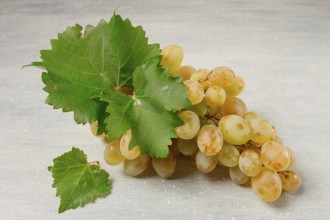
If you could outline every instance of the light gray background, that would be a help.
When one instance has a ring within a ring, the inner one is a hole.
[[[0,160],[0,219],[316,219],[330,219],[330,195],[329,191],[330,179],[329,165],[330,91],[330,0],[292,1],[215,1],[188,0],[174,1],[151,1],[146,0],[108,1],[103,0],[87,1],[0,0],[0,141],[1,145]],[[158,42],[163,46],[174,43],[182,45],[185,51],[184,63],[200,68],[212,68],[219,65],[227,65],[246,79],[247,87],[242,97],[251,111],[256,111],[274,123],[285,144],[291,147],[297,156],[296,170],[302,175],[303,183],[301,190],[294,194],[284,193],[280,200],[272,204],[265,203],[258,199],[250,188],[237,186],[229,180],[226,173],[219,169],[208,175],[199,174],[189,160],[180,163],[177,174],[170,180],[163,180],[152,173],[143,178],[132,178],[124,175],[121,167],[108,167],[103,160],[104,143],[90,134],[88,127],[78,126],[73,121],[71,113],[62,113],[43,103],[47,93],[42,91],[43,84],[40,79],[41,70],[34,68],[20,69],[23,65],[39,59],[39,50],[49,48],[49,40],[68,26],[77,22],[83,25],[96,23],[103,18],[109,19],[115,9],[124,17],[129,17],[135,25],[142,24],[152,42]],[[100,160],[101,164],[111,175],[113,186],[111,195],[79,209],[58,215],[59,198],[55,198],[55,189],[51,188],[52,179],[47,169],[53,158],[68,150],[75,145],[87,153],[90,161]]]

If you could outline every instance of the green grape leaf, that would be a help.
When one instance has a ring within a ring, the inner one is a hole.
[[[58,211],[60,213],[70,209],[76,209],[77,207],[85,205],[86,203],[94,201],[98,197],[103,197],[110,193],[110,187],[109,174],[105,170],[101,169],[99,165],[88,163],[87,157],[82,150],[73,147],[71,151],[67,152],[53,160],[54,164],[48,168],[54,178],[53,187],[57,190],[56,196],[60,196],[60,205]]]
[[[83,29],[79,24],[73,27],[69,27],[62,33],[58,34],[58,38],[51,41],[52,49],[40,51],[42,62],[34,62],[29,65],[41,68],[47,70],[41,75],[45,86],[44,90],[49,94],[45,101],[56,109],[60,108],[65,112],[74,111],[74,118],[77,123],[84,123],[104,120],[104,115],[100,115],[100,112],[105,112],[105,104],[99,101],[100,94],[104,91],[117,89],[123,86],[132,85],[132,75],[136,68],[151,59],[155,58],[160,59],[160,50],[158,44],[149,44],[144,31],[141,26],[134,27],[128,19],[124,20],[118,15],[114,14],[109,23],[102,20],[95,26],[87,25],[82,35]]]
[[[139,145],[142,153],[147,153],[153,156],[163,158],[168,155],[168,147],[171,143],[171,138],[177,137],[174,128],[183,124],[183,122],[173,110],[176,110],[189,107],[191,104],[187,97],[187,88],[180,79],[169,76],[168,71],[162,69],[158,64],[158,60],[153,60],[136,69],[133,75],[133,85],[136,93],[132,96],[123,94],[117,91],[105,92],[101,96],[101,100],[109,103],[107,110],[110,115],[106,120],[108,135],[111,141],[123,135],[130,127],[132,135],[132,139],[130,145],[130,149],[137,144]]]

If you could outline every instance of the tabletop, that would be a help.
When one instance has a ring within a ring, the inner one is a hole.
[[[330,191],[329,155],[330,99],[330,0],[290,0],[269,1],[255,0],[251,1],[183,0],[179,1],[123,0],[108,1],[104,0],[74,0],[70,1],[60,0],[0,0],[0,146],[0,219],[191,219],[330,219]],[[220,168],[209,174],[202,174],[196,171],[193,162],[187,159],[179,163],[174,178],[162,179],[152,172],[139,178],[128,177],[123,172],[122,166],[109,167],[103,160],[104,142],[90,134],[88,126],[75,125],[72,113],[63,113],[43,103],[46,97],[40,77],[41,71],[35,68],[20,68],[25,64],[39,60],[39,50],[50,48],[50,40],[68,26],[78,23],[82,25],[95,24],[102,18],[109,19],[115,11],[131,20],[134,25],[142,25],[152,43],[158,42],[162,47],[173,43],[181,45],[185,52],[184,63],[199,68],[210,68],[226,65],[245,78],[247,85],[241,97],[247,104],[249,110],[257,112],[274,123],[285,144],[293,150],[297,158],[295,169],[301,174],[303,181],[301,189],[294,193],[284,193],[279,200],[273,203],[263,203],[249,187],[241,187],[231,182],[226,172]],[[69,150],[74,145],[86,152],[90,161],[99,160],[102,167],[110,173],[112,182],[111,194],[84,207],[58,214],[59,197],[55,197],[55,189],[51,187],[53,179],[47,169],[55,157]]]

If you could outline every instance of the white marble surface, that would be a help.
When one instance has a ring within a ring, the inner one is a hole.
[[[230,1],[172,0],[162,1],[140,0],[130,1],[82,0],[78,1],[24,0],[0,0],[0,201],[0,219],[209,219],[330,219],[330,175],[329,118],[330,102],[330,0],[291,1],[246,1],[240,0]],[[20,69],[23,65],[39,59],[39,49],[50,48],[49,40],[66,27],[77,22],[81,24],[95,24],[102,18],[109,18],[115,9],[123,16],[131,19],[134,24],[142,24],[152,42],[159,42],[162,46],[173,43],[183,45],[186,54],[184,63],[209,68],[219,65],[227,65],[247,79],[247,88],[242,96],[251,111],[256,111],[273,122],[286,144],[293,149],[297,157],[296,170],[302,174],[303,187],[295,194],[284,193],[280,200],[272,204],[263,203],[254,194],[250,188],[240,187],[229,181],[226,173],[219,169],[208,175],[199,174],[189,161],[179,164],[178,171],[172,180],[163,180],[151,173],[143,178],[131,178],[124,175],[121,167],[109,167],[104,164],[102,157],[104,146],[102,142],[91,135],[87,127],[74,125],[71,112],[64,114],[43,103],[47,94],[41,90],[43,86],[40,77],[40,70],[33,68]],[[110,172],[113,186],[111,195],[77,210],[57,214],[59,199],[55,197],[55,189],[51,188],[52,179],[47,169],[53,158],[68,150],[75,145],[87,153],[91,161],[98,160]]]

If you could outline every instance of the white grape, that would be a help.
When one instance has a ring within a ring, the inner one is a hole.
[[[236,167],[230,167],[229,170],[229,175],[232,181],[236,183],[242,185],[240,184],[245,184],[250,178],[250,177],[245,175],[240,169],[238,166],[234,166]]]
[[[235,74],[230,68],[222,66],[221,66],[213,69],[210,73],[208,77],[208,81],[214,85],[216,85],[220,87],[224,87],[228,86],[233,83],[235,78]]]
[[[177,138],[177,146],[179,150],[183,155],[190,156],[195,154],[198,150],[197,142],[196,138],[195,138],[188,140],[184,140],[179,138],[178,140]]]
[[[190,106],[188,110],[195,112],[198,116],[203,116],[207,114],[208,108],[204,100],[199,103],[195,105],[192,105],[191,108]]]
[[[201,84],[194,80],[185,80],[184,83],[188,88],[187,95],[188,93],[188,99],[191,101],[192,105],[195,105],[199,103],[203,100],[204,96],[204,90]]]
[[[264,144],[264,143],[272,140],[275,138],[276,134],[274,126],[268,121],[264,119],[259,117],[256,117],[249,120],[248,121],[248,125],[250,126],[251,130],[251,134],[250,139],[256,143],[260,144]]]
[[[224,140],[229,143],[232,144],[237,145],[241,145],[249,141],[251,131],[248,125],[244,119],[238,116],[234,115],[227,115],[222,118],[221,119],[218,126],[223,135]]]
[[[126,159],[124,162],[124,173],[130,176],[136,176],[142,173],[148,167],[149,157],[147,154],[143,154],[132,160],[130,160]]]
[[[218,156],[218,162],[219,162],[225,166],[228,167],[233,167],[237,166],[239,162],[240,154],[238,150],[234,145],[224,142],[222,148],[219,153]]]
[[[127,131],[122,137],[120,141],[120,149],[121,153],[126,159],[131,160],[135,159],[136,158],[141,155],[140,148],[137,144],[133,149],[129,149],[129,145],[132,137],[131,135],[131,131],[129,128]]]
[[[226,93],[224,89],[220,87],[216,86],[212,85],[214,86],[209,87],[206,92],[205,94],[205,98],[204,98],[207,105],[213,107],[218,107],[222,105],[225,102],[226,98]]]
[[[176,70],[181,64],[182,63],[184,54],[183,51],[182,47],[178,45],[171,45],[164,47],[161,51],[162,59],[160,63],[164,68],[169,68],[171,71],[172,72]]]
[[[184,125],[174,128],[179,138],[187,140],[194,138],[197,134],[200,128],[200,121],[198,116],[194,112],[190,111],[183,111],[178,114],[179,117],[184,121]]]
[[[244,79],[240,76],[236,75],[235,79],[234,79],[233,83],[228,86],[224,87],[224,89],[226,92],[227,97],[232,97],[237,96],[243,91],[245,87],[245,83]]]
[[[207,156],[200,151],[198,151],[195,158],[196,166],[198,170],[204,173],[208,173],[212,171],[216,167],[217,163],[217,156]]]
[[[261,160],[263,165],[269,169],[275,171],[282,171],[286,169],[290,164],[290,154],[288,150],[285,146],[280,144],[273,141],[268,141],[270,142],[267,142],[262,145],[260,154]]]
[[[182,66],[178,68],[171,73],[172,76],[178,76],[182,78],[183,80],[187,80],[190,79],[191,76],[194,71],[195,73],[196,69],[194,67],[190,66]]]
[[[258,153],[252,150],[244,150],[240,156],[239,161],[239,166],[242,172],[246,175],[251,177],[257,175],[260,171],[262,167],[262,162],[261,164],[260,158]]]
[[[175,172],[176,164],[176,158],[173,154],[171,150],[170,150],[167,158],[152,158],[152,164],[154,169],[158,175],[164,178],[168,178],[169,177]]]
[[[104,152],[104,158],[106,162],[110,165],[117,165],[123,162],[124,162],[125,158],[122,155],[120,149],[120,139],[117,139],[107,144],[107,145]]]
[[[223,145],[223,137],[221,133],[216,126],[212,125],[204,125],[200,130],[197,137],[197,144],[200,151],[204,154],[208,156],[213,156],[217,154],[221,149]]]
[[[221,113],[223,116],[228,115],[237,115],[241,117],[247,112],[247,107],[244,101],[236,97],[232,97],[234,98],[228,98],[221,106]]]
[[[279,173],[279,176],[281,180],[283,189],[287,191],[295,191],[301,186],[302,180],[299,174],[296,172],[292,170],[287,170],[289,171],[284,171]]]

